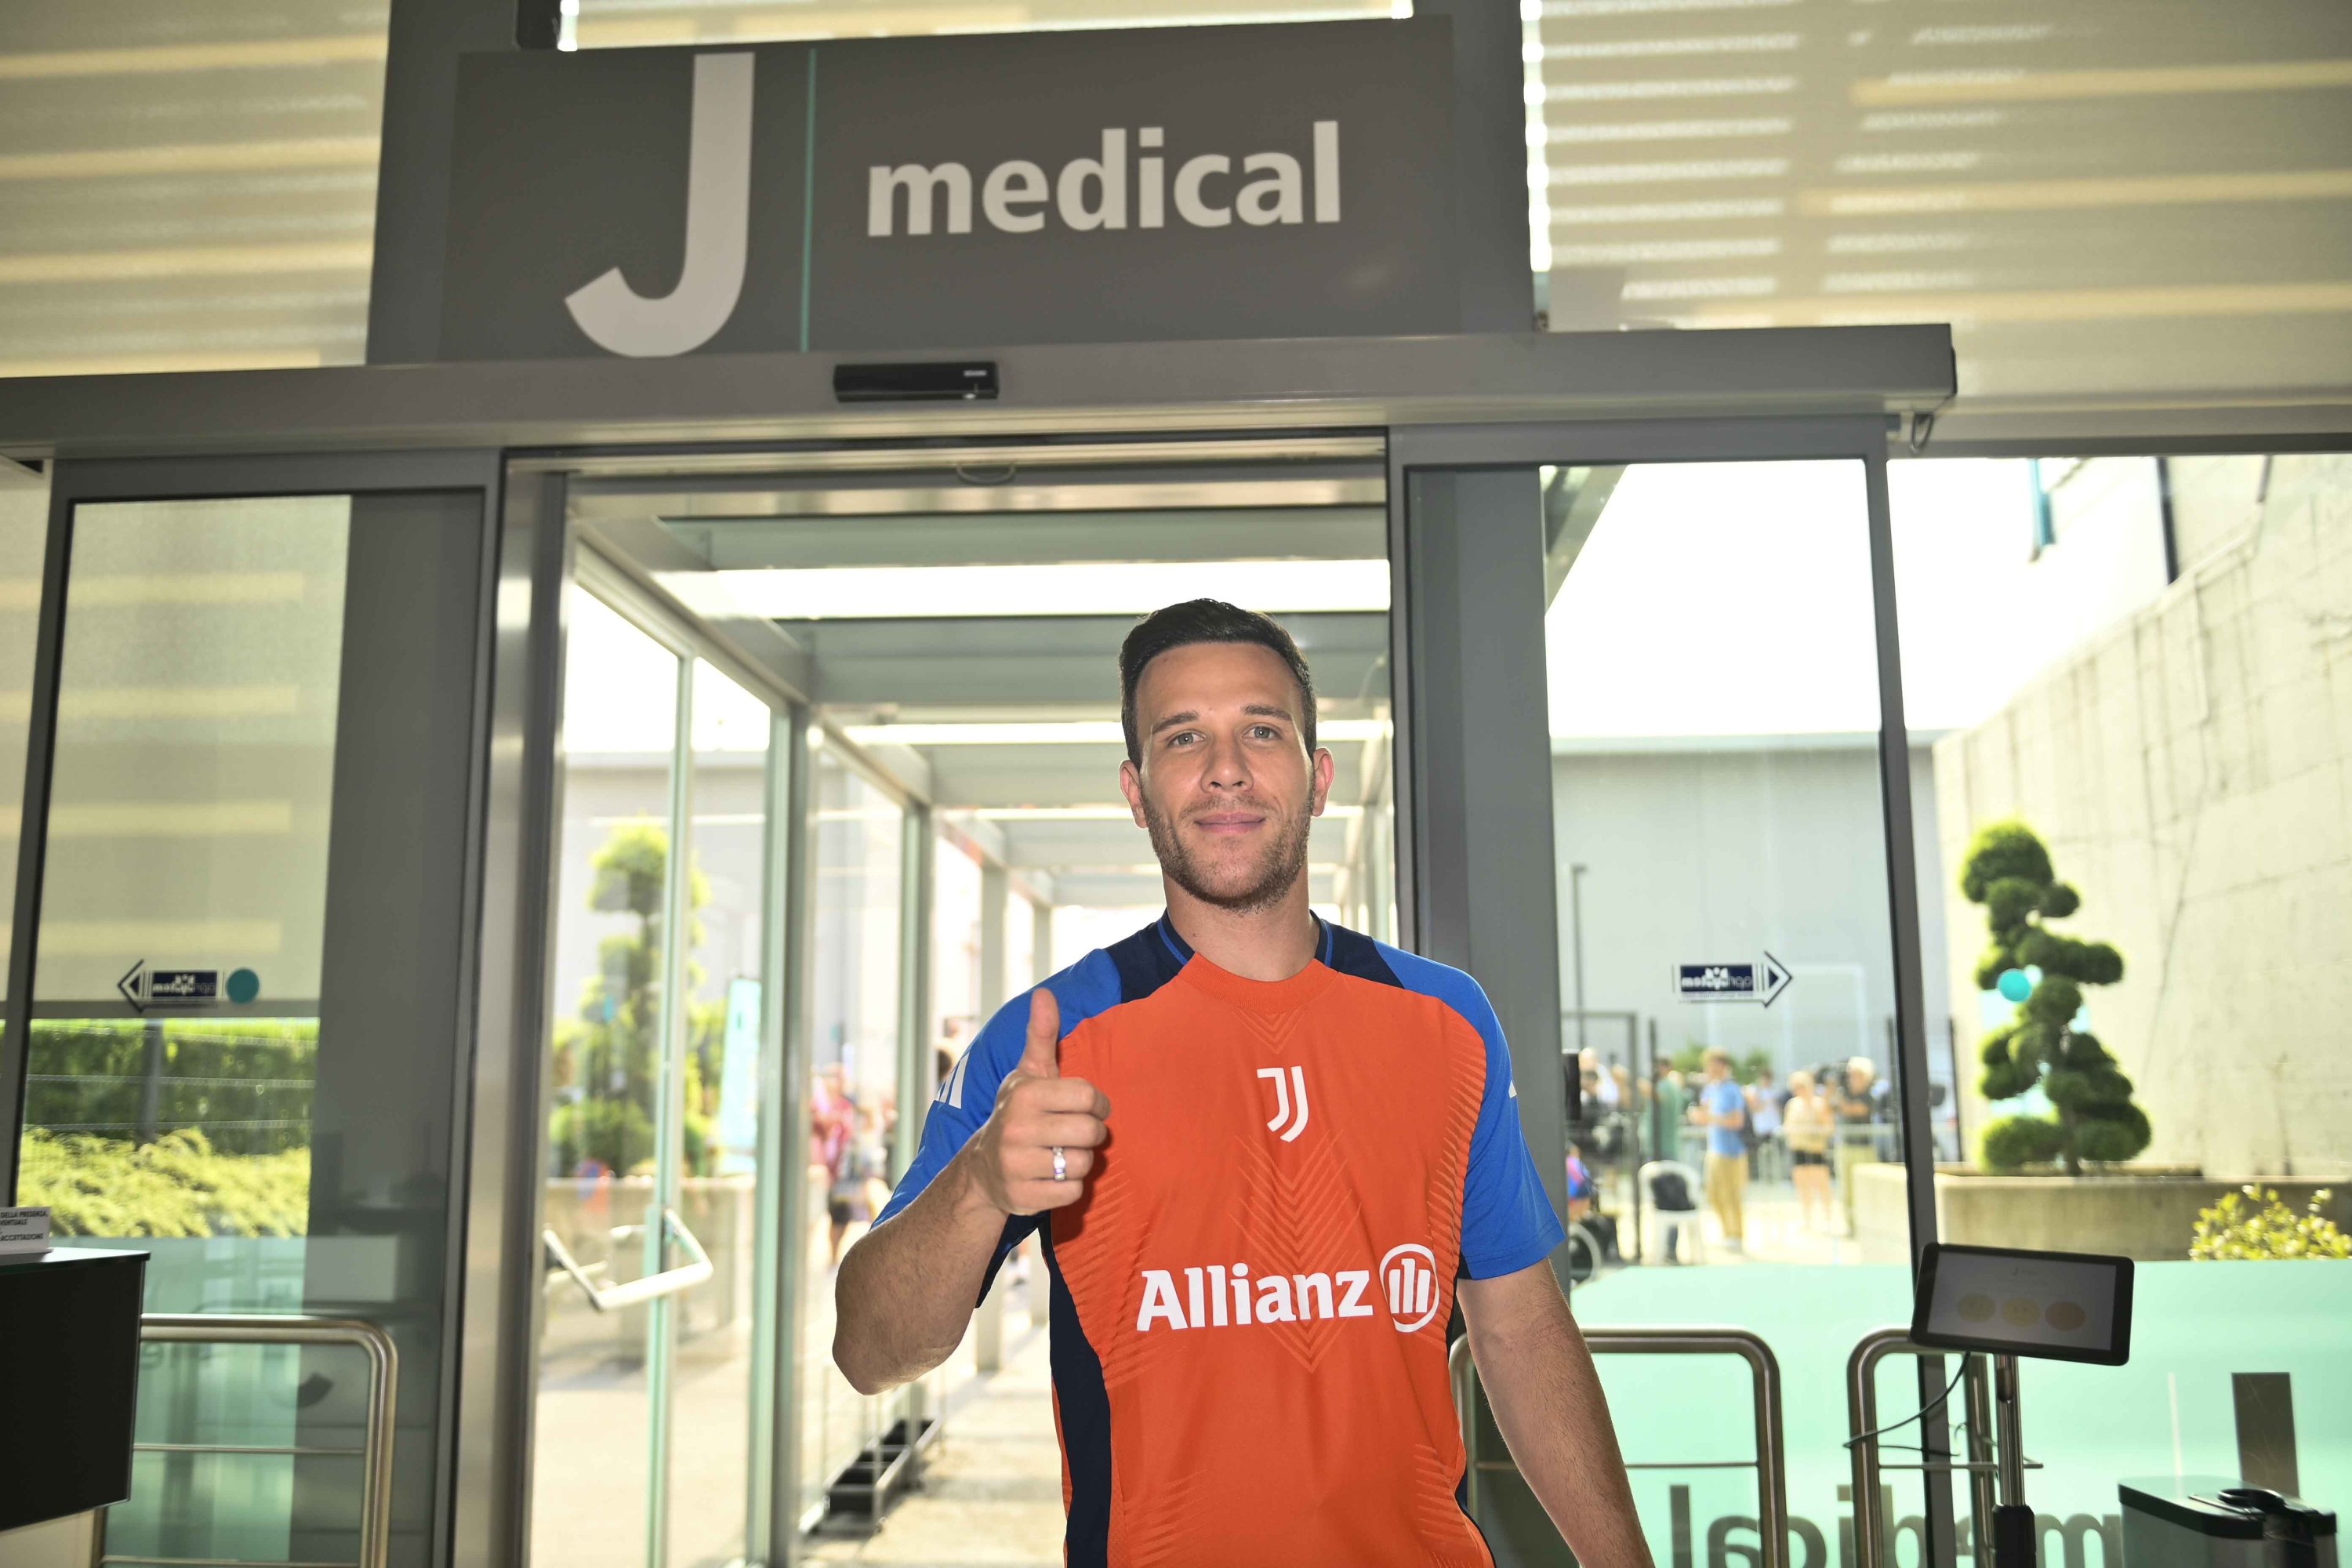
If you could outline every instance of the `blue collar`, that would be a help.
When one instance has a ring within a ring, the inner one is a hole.
[[[1194,955],[1194,952],[1177,931],[1168,914],[1164,910],[1156,924],[1162,940],[1180,966],[1190,962]],[[1316,922],[1318,934],[1318,958],[1328,966],[1332,962],[1335,940],[1334,928],[1318,916],[1309,915]]]

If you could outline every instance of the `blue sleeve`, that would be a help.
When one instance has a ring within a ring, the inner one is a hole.
[[[1518,1114],[1509,1052],[1500,1023],[1481,987],[1468,973],[1381,944],[1381,952],[1403,986],[1444,1002],[1475,1029],[1486,1047],[1486,1071],[1480,1111],[1473,1134],[1465,1183],[1460,1252],[1463,1275],[1472,1279],[1488,1279],[1514,1272],[1546,1259],[1565,1237],[1565,1230],[1546,1193],[1525,1139]]]
[[[918,1197],[988,1119],[1003,1078],[1017,1065],[1025,1045],[1031,992],[1025,991],[1006,1003],[990,1018],[938,1088],[928,1108],[916,1156],[874,1224],[885,1224]],[[1097,951],[1044,983],[1059,1004],[1061,1034],[1065,1037],[1085,1019],[1107,1010],[1121,999],[1118,972],[1107,953]],[[1037,1215],[1010,1217],[982,1281],[983,1295],[1005,1256],[1039,1225]]]

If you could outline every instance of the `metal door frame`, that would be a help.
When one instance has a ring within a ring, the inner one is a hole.
[[[527,1532],[541,1044],[549,1016],[565,593],[577,549],[565,518],[565,471],[585,461],[830,454],[861,467],[978,445],[1349,430],[1389,437],[1400,934],[1417,946],[1433,906],[1413,718],[1415,685],[1442,697],[1446,667],[1430,657],[1462,633],[1432,602],[1429,565],[1410,552],[1402,484],[1413,467],[1533,465],[1622,436],[1651,458],[1739,456],[1766,431],[1765,455],[1783,455],[1797,415],[1834,416],[1848,455],[1872,462],[1874,548],[1884,541],[1884,458],[1891,416],[1926,414],[1953,395],[1949,331],[1938,326],[1668,333],[1518,333],[1440,337],[1031,347],[996,350],[1005,394],[999,404],[843,408],[830,392],[837,354],[777,354],[0,380],[0,458],[53,464],[51,538],[99,474],[198,474],[243,493],[478,486],[492,508],[478,680],[478,745],[467,939],[474,954],[471,1076],[457,1089],[467,1188],[451,1230],[455,1380],[442,1427],[437,1560],[478,1568],[508,1562]],[[794,911],[807,901],[808,695],[751,649],[724,637],[706,656],[774,700],[788,767],[772,776],[773,908]],[[44,582],[26,820],[45,805],[66,553],[53,542]],[[806,1022],[792,1004],[808,961],[805,923],[781,920],[769,934],[788,1061],[806,1055]],[[768,1396],[780,1417],[767,1500],[778,1527],[792,1508],[797,1430],[784,1400],[797,1370],[787,1337]],[[19,868],[18,931],[30,938],[39,871],[37,852]],[[805,1115],[806,1089],[786,1077],[772,1095],[785,1121]],[[30,979],[30,942],[21,939],[11,967]],[[790,1551],[788,1527],[765,1542],[772,1561]],[[798,1177],[784,1160],[786,1202]]]
[[[1549,775],[1518,754],[1548,731],[1541,683],[1528,690],[1523,670],[1542,668],[1542,625],[1514,615],[1507,552],[1432,536],[1413,512],[1416,472],[1529,472],[1545,464],[1851,459],[1864,465],[1879,709],[1878,758],[1897,1026],[1897,1066],[1912,1268],[1937,1231],[1909,744],[1904,708],[1886,464],[1894,420],[1882,416],[1606,421],[1391,428],[1389,486],[1391,550],[1411,616],[1392,635],[1413,653],[1416,689],[1433,684],[1496,700],[1457,702],[1459,750],[1443,752],[1409,718],[1413,705],[1435,712],[1430,693],[1401,710],[1399,744],[1415,797],[1399,817],[1413,822],[1416,928],[1454,933],[1438,956],[1507,976],[1529,993],[1502,1002],[1503,1016],[1549,1019],[1559,1014],[1557,914]],[[1556,1040],[1549,1033],[1514,1044],[1514,1074],[1528,1086],[1519,1108],[1548,1188],[1561,1183],[1566,1087]],[[1514,854],[1499,843],[1438,847],[1424,796],[1443,790],[1454,802],[1475,803],[1461,817],[1517,825]],[[1939,1568],[1951,1568],[1955,1544],[1949,1478],[1928,1476],[1927,1549]],[[1921,1361],[1922,1400],[1940,1388],[1940,1361]],[[1467,605],[1506,613],[1474,637]],[[1540,836],[1543,855],[1527,853],[1528,836]],[[1495,777],[1494,760],[1506,760],[1508,776]]]
[[[494,752],[490,654],[496,629],[503,466],[497,449],[457,448],[373,452],[111,458],[60,460],[50,465],[47,524],[35,653],[5,1019],[0,1050],[0,1198],[15,1202],[24,1118],[62,658],[76,507],[84,502],[163,501],[415,492],[472,492],[480,498],[478,603],[476,610],[461,908],[454,912],[461,956],[451,1026],[457,1039],[448,1111],[453,1129],[467,1128],[474,1112],[471,1038],[481,979],[472,960],[484,933],[481,919],[488,865],[481,846],[494,804],[485,787],[485,759]],[[456,1406],[462,1354],[445,1352],[437,1386],[433,1529],[436,1539],[446,1537],[455,1507],[456,1424],[446,1416]],[[441,1310],[445,1337],[461,1321],[465,1281],[457,1263],[467,1231],[466,1203],[453,1191],[446,1205]],[[453,1135],[452,1167],[464,1167],[467,1155]]]

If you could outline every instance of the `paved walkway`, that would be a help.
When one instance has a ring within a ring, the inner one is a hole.
[[[1024,1295],[1016,1291],[1007,1308],[1003,1371],[973,1376],[950,1394],[944,1437],[931,1449],[922,1487],[901,1499],[872,1538],[817,1537],[807,1543],[806,1562],[890,1564],[897,1568],[1057,1568],[1062,1562],[1063,1511],[1058,1453],[1053,1422],[1046,1332],[1029,1327]]]

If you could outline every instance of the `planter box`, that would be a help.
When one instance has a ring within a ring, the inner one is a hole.
[[[2251,1182],[2275,1192],[2299,1215],[2315,1192],[2327,1188],[2334,1195],[2323,1211],[2340,1225],[2352,1226],[2352,1181],[2257,1177],[2230,1180],[2174,1169],[2126,1171],[2073,1178],[2053,1173],[1984,1175],[1958,1166],[1938,1166],[1935,1178],[1939,1238],[1951,1243],[2118,1255],[2147,1261],[2185,1261],[2197,1214]],[[1895,1164],[1857,1167],[1854,1212],[1865,1255],[1901,1257],[1906,1233],[1905,1171]]]

